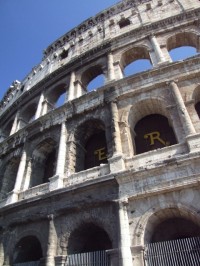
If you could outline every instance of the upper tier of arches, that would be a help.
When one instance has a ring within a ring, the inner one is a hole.
[[[125,76],[134,74],[144,70],[154,69],[171,62],[170,53],[173,49],[192,47],[196,49],[195,53],[197,56],[199,50],[198,31],[194,28],[186,31],[173,33],[164,35],[162,37],[151,36],[136,44],[132,42],[121,48],[112,52],[107,53],[93,61],[84,65],[79,69],[73,71],[62,78],[41,90],[41,93],[37,95],[23,105],[7,120],[3,124],[1,131],[2,139],[14,133],[36,119],[59,107],[65,103],[74,99],[86,93],[90,92],[93,88],[96,89],[94,83],[93,87],[89,87],[90,83],[97,78],[102,77],[97,86],[101,87],[112,81],[119,80],[125,77]],[[144,60],[149,64],[143,65],[142,60]],[[126,72],[127,67],[130,69]],[[191,56],[189,52],[187,56]],[[184,53],[182,57],[186,57]],[[135,64],[133,69],[132,64]]]

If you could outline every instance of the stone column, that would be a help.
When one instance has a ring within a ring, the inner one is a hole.
[[[115,79],[118,80],[123,78],[124,76],[124,75],[121,68],[120,63],[121,62],[118,61],[114,62],[113,66],[114,64],[115,74]]]
[[[134,262],[134,266],[146,266],[144,265],[145,261],[144,263],[145,258],[144,253],[144,246],[140,245],[136,246],[131,247],[131,249],[133,257]]]
[[[35,119],[38,119],[42,114],[42,110],[44,98],[44,94],[42,93],[41,93],[39,101],[36,112],[35,117]]]
[[[113,155],[121,154],[122,152],[121,142],[120,131],[118,121],[119,120],[118,115],[118,109],[117,104],[116,102],[112,102],[110,103],[111,117],[111,130],[113,142],[112,148],[113,146]]]
[[[63,187],[63,181],[65,169],[66,157],[66,149],[67,135],[67,131],[65,122],[66,121],[62,122],[61,127],[60,137],[58,153],[56,169],[56,173],[54,177],[50,178],[50,190],[58,189],[59,188]]]
[[[129,223],[127,211],[128,200],[126,198],[126,200],[119,202],[119,229],[120,239],[119,237],[120,243],[120,249],[119,262],[119,266],[132,266],[133,264],[132,260],[131,247],[130,236],[129,227]]]
[[[11,266],[10,261],[9,255],[7,254],[5,254],[4,259],[3,266]]]
[[[55,266],[55,257],[56,253],[57,239],[56,231],[54,221],[54,217],[53,215],[49,215],[48,217],[49,223],[49,229],[48,242],[47,247],[46,264],[44,265],[49,266]]]
[[[77,98],[83,95],[83,88],[84,90],[82,83],[78,80],[77,79],[74,83],[75,87],[75,97],[73,98]]]
[[[13,124],[9,135],[11,135],[15,133],[18,129],[18,122],[19,116],[19,112],[17,112],[15,116]]]
[[[46,113],[47,115],[48,109],[48,103],[46,99],[44,99],[42,103],[42,111],[41,116],[45,115]]]
[[[22,183],[23,181],[24,174],[26,165],[26,158],[27,156],[26,147],[24,147],[19,165],[17,174],[14,188],[12,192],[8,193],[7,205],[8,204],[13,203],[17,201],[18,201],[18,193],[20,192]]]
[[[153,48],[155,52],[156,56],[158,60],[158,63],[162,63],[166,61],[166,60],[161,49],[159,44],[155,36],[153,35],[152,35],[149,37]]]
[[[113,63],[113,57],[112,53],[109,53],[108,56],[108,67],[107,74],[108,72],[107,76],[107,80],[108,82],[114,80],[115,78],[114,68]]]
[[[4,261],[4,250],[2,240],[1,238],[0,247],[0,266],[2,266]]]
[[[112,148],[113,153],[111,158],[108,159],[110,167],[110,171],[113,173],[125,169],[124,158],[123,160],[122,154],[122,150],[120,132],[118,120],[118,110],[117,105],[115,102],[111,102],[110,104],[111,116],[111,128]]]
[[[74,99],[75,97],[74,98],[75,89],[74,85],[75,79],[75,73],[73,72],[71,72],[70,81],[69,86],[68,99],[69,101]]]
[[[178,109],[178,113],[180,117],[182,125],[184,129],[186,136],[191,135],[196,133],[193,125],[189,115],[186,108],[183,100],[181,94],[177,85],[174,81],[170,81],[168,84],[169,84],[171,90],[176,103]]]
[[[23,191],[27,190],[30,186],[30,182],[31,180],[30,181],[32,169],[32,158],[28,158],[27,161],[26,170],[23,187]]]
[[[66,147],[67,135],[67,131],[65,121],[61,123],[61,129],[59,145],[58,155],[57,162],[56,171],[56,175],[59,175],[63,177],[65,169],[65,165],[66,159],[65,161],[66,153]]]

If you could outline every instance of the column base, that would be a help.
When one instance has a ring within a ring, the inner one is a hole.
[[[186,142],[190,153],[191,152],[195,152],[200,151],[200,134],[192,134],[194,135],[190,135],[186,137]]]
[[[12,191],[8,193],[7,192],[7,196],[6,205],[8,205],[14,203],[18,201],[18,195],[19,193],[13,190],[14,191]]]
[[[144,246],[140,245],[139,246],[135,246],[131,247],[131,251],[133,256],[134,266],[144,266]]]
[[[110,168],[110,173],[115,173],[120,171],[125,170],[125,166],[124,159],[122,155],[123,154],[117,154],[112,157],[113,158],[108,159]]]
[[[50,178],[49,179],[50,182],[49,187],[49,191],[51,191],[61,188],[63,188],[63,177],[60,176],[60,175],[56,175]]]
[[[113,249],[109,250],[106,250],[106,253],[109,259],[110,265],[111,266],[119,266],[119,249]]]
[[[65,255],[61,255],[63,256],[56,256],[55,259],[55,266],[64,266],[65,265],[67,260],[67,256]]]

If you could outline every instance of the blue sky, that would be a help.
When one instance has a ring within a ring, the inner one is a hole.
[[[42,52],[53,42],[68,31],[82,22],[86,19],[96,14],[106,8],[120,2],[120,0],[76,0],[72,1],[68,0],[0,0],[0,85],[0,100],[1,100],[6,91],[14,80],[18,80],[21,81],[31,70],[35,66],[39,64],[42,58]],[[178,60],[188,56],[191,56],[196,53],[194,48],[187,50],[183,50],[179,49],[179,54],[175,50],[173,60]],[[146,64],[135,65],[136,72],[144,70],[149,68],[149,62],[144,63]],[[133,66],[129,66],[126,74],[134,73]],[[98,82],[94,81],[94,85],[91,83],[91,89],[100,84],[102,80]]]
[[[76,0],[72,1],[68,0],[0,0],[0,83],[0,98],[1,100],[6,91],[14,80],[21,80],[29,73],[31,69],[41,61],[42,57],[42,51],[50,44],[72,28],[76,26],[86,19],[96,14],[102,10],[116,3],[120,2],[120,0]]]

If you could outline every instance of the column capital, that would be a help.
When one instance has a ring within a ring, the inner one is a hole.
[[[166,85],[176,84],[177,86],[178,80],[179,79],[174,79],[176,80],[170,80],[166,81]]]
[[[48,216],[47,214],[47,218],[49,221],[53,221],[55,217],[55,215],[53,214],[49,214]]]
[[[124,206],[122,207],[127,207],[129,203],[128,198],[123,198],[118,201],[119,205]]]

